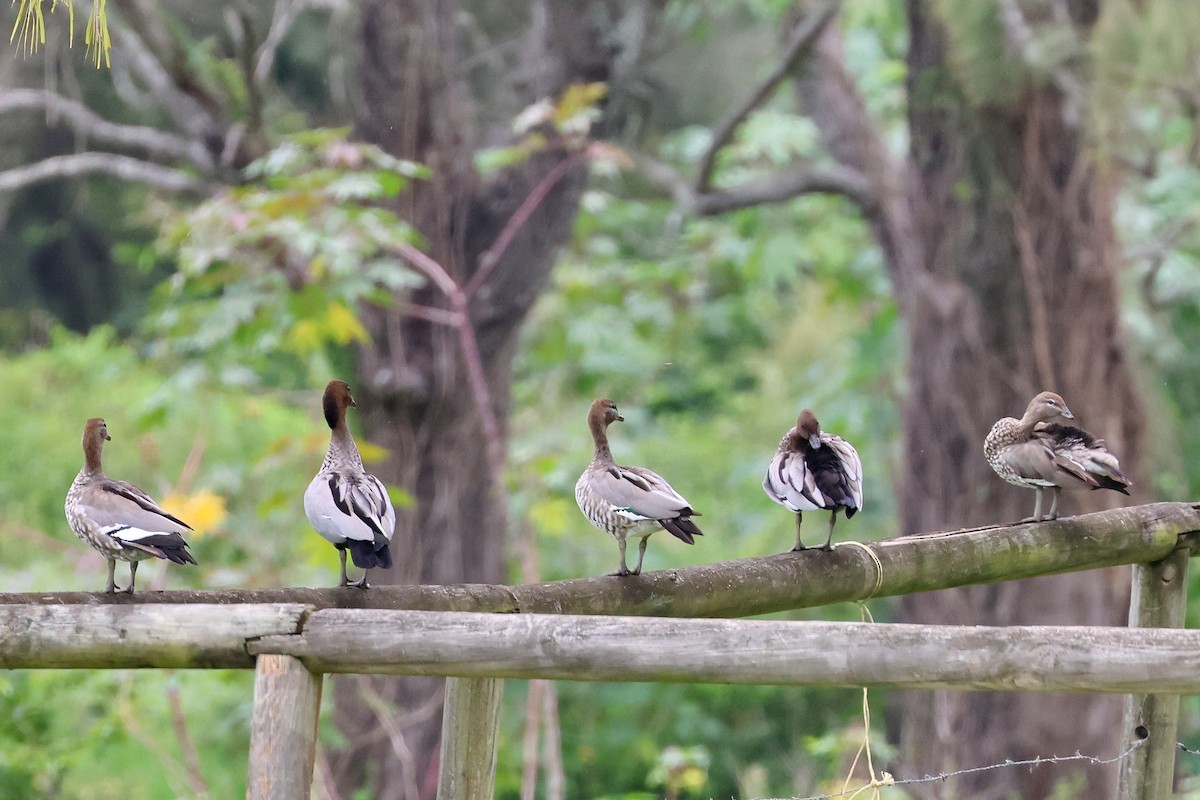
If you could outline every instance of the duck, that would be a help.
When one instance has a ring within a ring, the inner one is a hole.
[[[990,466],[1007,483],[1036,490],[1034,514],[1022,522],[1035,522],[1058,519],[1060,495],[1063,489],[1080,490],[1108,489],[1127,495],[1132,482],[1121,470],[1117,457],[1108,450],[1103,441],[1080,428],[1051,421],[1059,418],[1071,420],[1076,419],[1061,396],[1053,392],[1043,391],[1031,399],[1021,419],[1004,417],[993,425],[984,442],[984,454]],[[1053,489],[1053,500],[1047,515],[1041,515],[1042,496],[1045,489]]]
[[[106,594],[116,594],[115,569],[117,560],[128,562],[130,566],[129,586],[121,591],[133,595],[136,573],[140,561],[154,556],[178,564],[198,564],[188,549],[184,534],[193,530],[189,525],[165,510],[141,489],[127,482],[106,477],[102,468],[102,450],[104,443],[111,440],[105,419],[92,417],[85,424],[82,440],[84,464],[67,493],[64,509],[70,527],[76,536],[96,549],[107,561]]]
[[[346,409],[356,406],[348,383],[333,379],[327,385],[322,398],[323,413],[331,432],[331,439],[322,465],[304,493],[303,502],[306,515],[312,527],[338,550],[340,561],[340,587],[369,588],[366,571],[372,568],[390,568],[393,562],[389,547],[396,525],[395,510],[384,484],[376,477],[365,471],[356,443],[346,424]],[[348,578],[346,560],[348,550],[355,567],[365,570],[363,576],[353,583]]]
[[[691,546],[702,532],[692,518],[701,514],[660,475],[646,468],[619,466],[614,460],[608,443],[607,428],[613,421],[625,421],[615,403],[608,398],[598,398],[591,404],[587,418],[594,445],[594,457],[575,485],[575,496],[582,513],[594,526],[614,536],[618,544],[620,560],[615,576],[635,576],[640,574],[649,536],[661,528]],[[633,570],[628,569],[626,557],[627,539],[631,536],[640,538],[637,563]]]
[[[796,425],[784,435],[768,467],[762,486],[768,497],[796,514],[797,540],[792,552],[808,550],[801,540],[802,512],[826,509],[831,512],[827,540],[820,549],[827,551],[834,549],[832,539],[838,511],[843,511],[847,518],[853,517],[863,506],[863,472],[860,458],[854,447],[841,437],[821,430],[818,420],[811,409],[804,408],[798,416]]]

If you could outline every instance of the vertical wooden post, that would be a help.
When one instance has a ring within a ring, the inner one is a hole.
[[[311,673],[297,657],[261,653],[256,660],[256,666],[247,789],[247,800],[299,800],[310,796],[315,756],[316,734],[322,686],[322,675]]]
[[[1119,800],[1155,800],[1172,796],[1180,701],[1178,695],[1126,695],[1124,705],[1121,753],[1143,739],[1144,744],[1121,763],[1120,774]],[[1186,604],[1187,571],[1189,551],[1182,547],[1163,560],[1152,564],[1134,565],[1129,622],[1129,627],[1183,627]]]
[[[446,681],[437,800],[491,800],[494,796],[500,704],[503,690],[503,680],[487,678],[473,679],[449,677]]]

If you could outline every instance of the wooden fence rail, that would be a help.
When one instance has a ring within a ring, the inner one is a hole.
[[[131,596],[83,592],[49,593],[0,593],[0,605],[92,605],[297,603],[315,608],[374,608],[511,613],[559,613],[683,617],[743,617],[843,602],[1115,566],[1155,562],[1167,557],[1184,536],[1193,548],[1200,543],[1200,506],[1187,503],[1156,503],[1031,524],[1018,524],[894,538],[863,544],[842,543],[832,552],[785,553],[678,569],[662,570],[624,578],[601,577],[521,585],[376,586],[365,592],[354,588],[328,589],[303,588],[146,592]]]
[[[836,551],[778,555],[621,578],[597,578],[518,586],[456,586],[148,592],[134,596],[75,593],[0,594],[0,668],[256,668],[248,800],[303,798],[310,784],[322,675],[329,672],[449,675],[438,800],[489,800],[494,782],[499,704],[504,677],[580,680],[687,681],[1039,691],[1113,692],[1126,694],[1124,741],[1146,740],[1121,767],[1121,800],[1150,800],[1170,795],[1180,693],[1200,693],[1200,631],[1171,630],[1182,626],[1187,559],[1200,548],[1200,505],[1160,503],[1040,523],[977,529],[839,546]],[[974,627],[715,619],[1126,564],[1136,565],[1129,629],[1060,626]]]
[[[933,689],[1168,694],[1200,693],[1200,630],[1082,626],[1025,626],[991,627],[769,620],[723,620],[567,615],[503,615],[457,612],[328,609],[311,610],[293,604],[215,608],[181,605],[39,609],[56,613],[25,620],[25,630],[0,638],[0,668],[254,668],[258,655],[292,656],[314,673],[386,674],[593,681],[695,682],[843,686],[886,686]],[[77,626],[74,643],[63,639],[63,619],[71,610]],[[209,627],[202,645],[197,645],[194,621],[203,615]],[[13,609],[0,609],[0,631],[13,623]]]

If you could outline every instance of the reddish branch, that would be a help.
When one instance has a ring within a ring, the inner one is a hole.
[[[503,445],[474,329],[469,313],[469,299],[464,291],[444,267],[434,259],[412,245],[403,243],[398,246],[399,255],[415,269],[430,280],[451,302],[453,326],[457,332],[473,398],[480,418],[493,485],[500,486],[502,481],[504,458]],[[431,315],[421,314],[422,318],[431,319]]]
[[[482,254],[478,269],[464,288],[440,263],[414,246],[404,243],[398,246],[398,254],[417,271],[429,279],[450,302],[451,311],[410,304],[403,307],[404,312],[429,321],[454,327],[457,333],[475,406],[479,415],[493,485],[501,486],[505,458],[504,447],[470,311],[471,299],[491,275],[517,234],[528,222],[534,212],[568,173],[585,155],[578,150],[561,159],[539,182],[509,219],[491,247]]]
[[[509,219],[492,245],[481,255],[479,267],[467,285],[465,293],[468,298],[472,298],[486,281],[519,231],[525,226],[532,214],[567,173],[574,166],[583,158],[583,151],[575,151],[559,161],[532,190],[517,210]]]

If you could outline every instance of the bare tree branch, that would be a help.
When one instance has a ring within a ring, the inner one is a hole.
[[[692,209],[697,194],[695,188],[671,165],[653,158],[643,153],[627,151],[634,164],[637,174],[651,183],[661,188],[673,197],[677,205],[684,209]]]
[[[278,50],[298,16],[309,4],[306,0],[276,0],[273,17],[267,33],[257,51],[252,81],[260,89],[266,85],[270,77]]]
[[[454,312],[439,308],[413,303],[403,303],[398,306],[401,313],[405,315],[452,327],[458,326],[461,321],[458,315]]]
[[[531,215],[551,191],[583,155],[580,150],[566,156],[553,167],[530,192],[519,208],[511,216],[491,246],[481,254],[479,267],[465,288],[465,293],[468,299],[474,296],[487,279],[519,231],[528,221]]]
[[[246,93],[246,110],[249,130],[256,133],[262,131],[262,117],[263,105],[262,84],[256,80],[256,58],[255,31],[250,9],[244,6],[226,11],[227,24],[236,52],[236,60],[240,69],[242,80]],[[231,164],[239,142],[233,142],[229,136],[225,143],[225,150],[222,154],[222,164]],[[244,131],[238,131],[238,140],[243,135]]]
[[[733,188],[696,195],[693,208],[698,215],[709,216],[764,204],[784,202],[804,194],[819,193],[831,193],[843,195],[864,210],[875,207],[870,182],[861,174],[847,167],[835,166],[796,171]]]
[[[1126,262],[1146,261],[1146,268],[1141,277],[1140,286],[1144,301],[1149,309],[1157,311],[1170,305],[1170,299],[1161,297],[1156,290],[1157,279],[1167,259],[1179,246],[1181,240],[1192,233],[1200,222],[1200,216],[1192,215],[1186,217],[1176,218],[1167,224],[1157,239],[1125,253]]]
[[[840,9],[842,0],[828,0],[821,8],[805,17],[793,33],[782,62],[737,106],[730,112],[714,131],[712,140],[700,161],[699,170],[694,183],[696,194],[702,194],[710,188],[718,152],[729,142],[737,128],[749,114],[765,102],[779,85],[795,68],[797,63],[810,52],[811,48]]]
[[[565,771],[562,757],[561,730],[556,683],[549,682],[544,697],[543,723],[546,785],[545,800],[565,800]]]
[[[1026,302],[1033,334],[1032,347],[1038,384],[1044,386],[1055,386],[1062,385],[1055,379],[1053,358],[1050,351],[1052,338],[1050,333],[1049,318],[1046,307],[1046,288],[1042,283],[1038,274],[1037,251],[1027,213],[1022,205],[1014,203],[1014,233],[1018,251],[1018,258],[1026,295]]]
[[[196,747],[188,731],[186,718],[183,707],[178,684],[175,680],[175,670],[169,670],[168,675],[169,679],[165,689],[169,706],[173,728],[179,745],[189,782],[193,791],[197,797],[208,797],[210,793],[209,787],[201,769]]]
[[[465,291],[440,263],[414,246],[400,242],[397,246],[398,254],[414,268],[430,279],[451,302],[452,312],[458,319],[456,328],[472,394],[484,436],[488,461],[494,485],[501,486],[503,479],[504,448],[499,426],[496,417],[474,327],[469,314],[469,298]],[[503,492],[497,495],[503,499]]]
[[[420,794],[416,779],[416,766],[414,757],[399,723],[394,719],[392,705],[376,690],[368,676],[355,676],[359,695],[374,714],[378,723],[386,734],[395,756],[405,766],[403,791],[405,800],[419,800]]]
[[[105,119],[81,103],[46,90],[15,89],[0,92],[0,114],[27,109],[44,111],[48,122],[61,121],[89,140],[109,145],[139,149],[152,156],[183,159],[206,172],[211,172],[214,166],[211,154],[198,142],[150,127],[119,124]]]
[[[182,131],[199,140],[219,129],[206,109],[193,97],[179,87],[169,72],[147,46],[142,37],[124,25],[112,24],[112,32],[116,48],[122,52],[133,71],[141,79],[160,108],[172,117]]]
[[[81,153],[47,158],[33,164],[0,172],[0,192],[11,192],[48,180],[80,177],[93,174],[105,174],[127,181],[143,183],[169,192],[207,194],[216,189],[215,185],[181,171],[127,156],[107,153]]]
[[[522,745],[522,764],[520,796],[521,800],[536,800],[537,778],[539,759],[538,745],[541,719],[544,706],[544,695],[548,686],[552,685],[550,681],[533,680],[528,682]]]
[[[813,58],[800,64],[794,74],[794,85],[799,105],[817,126],[826,149],[844,167],[854,171],[869,182],[869,203],[859,205],[880,248],[898,300],[902,305],[910,301],[910,289],[920,278],[925,262],[920,250],[920,237],[915,235],[906,190],[910,161],[892,155],[858,88],[857,82],[846,67],[842,38],[836,28],[827,27],[820,38]]]

